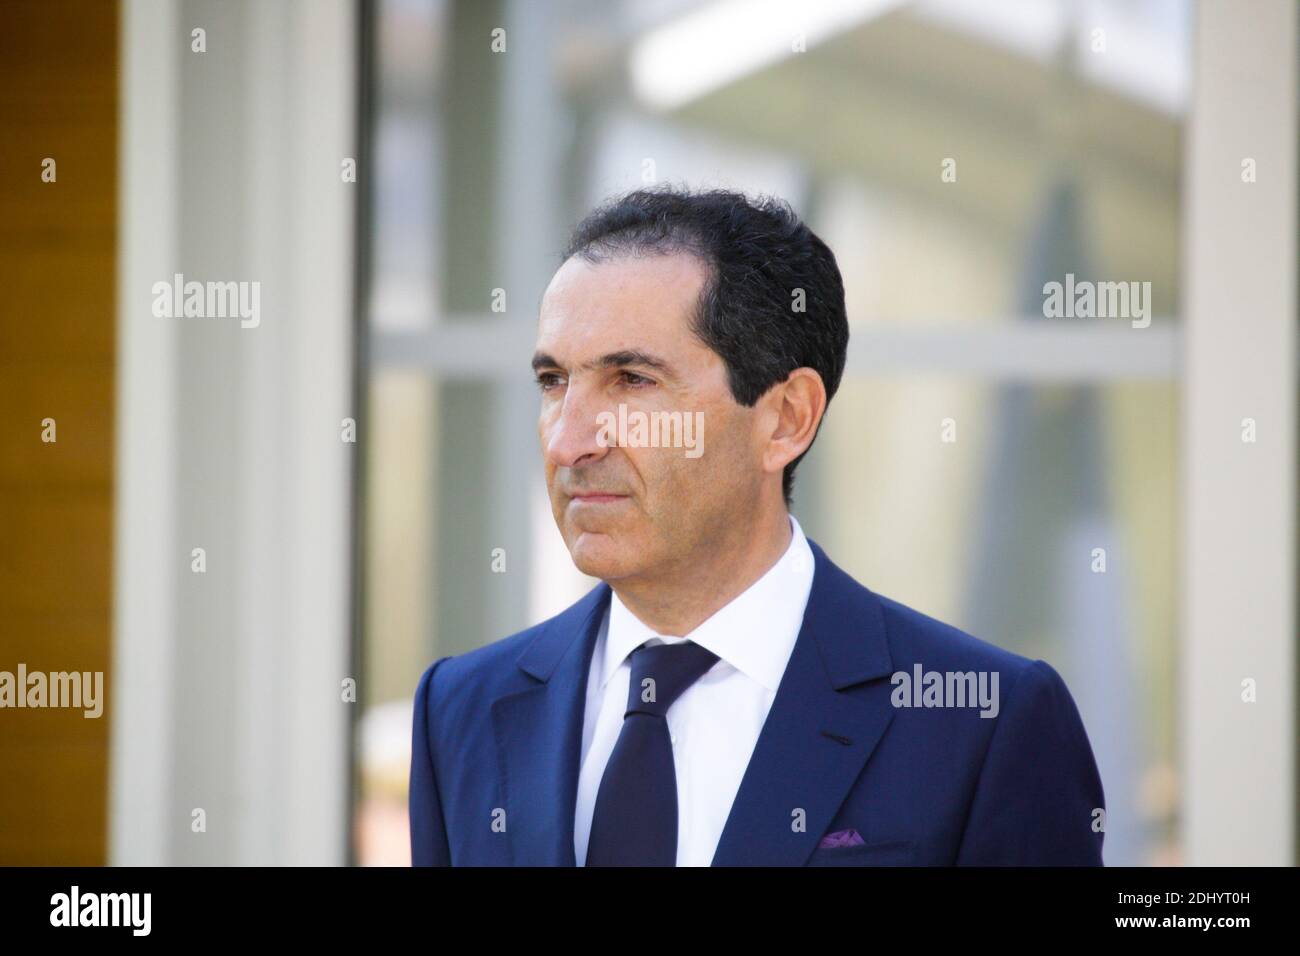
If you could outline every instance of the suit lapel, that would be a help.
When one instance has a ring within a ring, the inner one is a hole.
[[[815,559],[814,578],[800,633],[745,773],[713,858],[713,866],[788,866],[805,864],[894,716],[888,681],[880,681],[851,695],[844,690],[892,673],[881,606],[876,596],[832,563],[816,543],[808,540]]]
[[[529,687],[496,698],[492,706],[502,792],[505,796],[506,825],[515,866],[575,866],[574,821],[587,682],[591,657],[611,590],[603,582],[571,608],[549,622],[516,661]]]

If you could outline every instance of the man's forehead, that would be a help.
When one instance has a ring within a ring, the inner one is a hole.
[[[567,261],[555,275],[541,303],[538,331],[538,348],[586,353],[576,360],[592,358],[598,353],[645,348],[656,341],[664,349],[670,341],[680,340],[697,305],[704,274],[703,265],[689,255],[660,255],[643,257],[619,257],[594,263],[575,257]]]
[[[598,311],[614,306],[650,311],[676,310],[695,301],[707,275],[707,267],[694,255],[683,253],[641,255],[619,254],[593,262],[576,255],[565,261],[552,278],[543,296],[542,316],[559,309],[566,311]]]

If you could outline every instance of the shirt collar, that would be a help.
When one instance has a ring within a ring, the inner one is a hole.
[[[791,514],[792,539],[782,557],[757,581],[691,632],[683,637],[663,637],[639,620],[612,591],[599,681],[602,689],[628,655],[644,642],[656,637],[670,643],[688,639],[702,646],[775,694],[801,627],[814,569],[814,559],[798,520]]]

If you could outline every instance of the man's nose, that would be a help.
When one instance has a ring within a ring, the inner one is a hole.
[[[609,445],[615,444],[616,433],[612,427],[606,436],[608,445],[601,442],[602,435],[606,431],[602,424],[604,412],[615,415],[591,390],[569,385],[559,407],[551,409],[549,418],[543,413],[543,441],[546,455],[555,466],[571,468],[597,461],[607,453]]]

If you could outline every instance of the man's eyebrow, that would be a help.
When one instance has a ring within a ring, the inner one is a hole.
[[[534,355],[531,362],[532,371],[536,372],[543,368],[560,368],[559,364],[550,354],[538,351]]]
[[[669,376],[673,375],[671,367],[666,361],[642,350],[632,349],[608,353],[580,366],[580,370],[608,369],[629,366],[638,366],[653,369]],[[543,368],[562,368],[561,364],[546,352],[537,352],[532,359],[532,370],[537,371]]]

